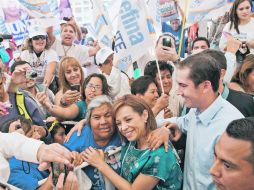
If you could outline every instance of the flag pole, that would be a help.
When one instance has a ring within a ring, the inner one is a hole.
[[[158,59],[155,51],[155,57],[157,69],[158,70],[158,74],[160,82],[161,90],[162,90],[162,94],[164,94],[165,90],[164,92],[164,87],[163,86],[161,74],[159,66]]]
[[[189,0],[185,0],[184,13],[184,17],[181,19],[183,19],[182,24],[181,31],[180,44],[179,42],[178,56],[180,57],[182,46],[183,37],[184,33],[184,28],[186,21],[187,9],[189,5]]]

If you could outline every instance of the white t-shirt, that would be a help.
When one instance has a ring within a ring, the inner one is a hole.
[[[37,57],[37,56],[34,52],[32,53],[29,52],[29,50],[25,50],[21,52],[21,60],[23,60],[29,62],[34,70],[37,72],[37,77],[36,81],[39,83],[41,83],[43,82],[46,70],[48,64],[52,62],[57,62],[58,64],[59,60],[58,57],[55,51],[51,49],[47,49],[49,50],[44,50],[40,56],[41,57]]]
[[[105,75],[106,78],[109,85],[110,86],[112,87],[111,96],[112,94],[113,99],[116,99],[122,96],[127,94],[131,94],[130,89],[129,80],[127,76],[118,69],[117,68],[113,66],[111,71],[110,75]]]
[[[224,28],[222,34],[221,39],[219,45],[219,47],[223,52],[226,45],[228,36],[232,35],[235,39],[237,39],[241,41],[245,41],[254,40],[254,18],[251,18],[251,19],[248,24],[238,26],[239,30],[240,33],[238,34],[234,28],[234,26],[233,25],[230,31],[230,26],[231,22],[227,23]],[[254,49],[250,49],[251,53],[254,53]]]
[[[82,66],[86,65],[86,61],[89,57],[88,48],[85,46],[80,45],[76,44],[72,44],[72,46],[67,46],[63,45],[61,41],[57,39],[56,39],[54,43],[52,44],[51,48],[55,50],[56,51],[60,61],[63,57],[68,56],[76,58]]]

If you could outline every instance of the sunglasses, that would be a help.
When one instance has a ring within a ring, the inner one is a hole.
[[[40,40],[44,40],[48,37],[45,35],[40,35],[32,37],[32,40],[37,40],[42,39]]]

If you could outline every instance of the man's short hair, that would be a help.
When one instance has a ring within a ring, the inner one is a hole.
[[[223,52],[217,50],[211,49],[207,49],[201,52],[201,53],[205,54],[214,58],[218,64],[218,65],[221,71],[221,69],[222,69],[226,70],[227,68],[227,61],[225,56]]]
[[[29,62],[25,61],[16,61],[11,65],[10,70],[10,72],[13,73],[15,69],[18,65],[22,65],[27,64],[30,66],[31,66]]]
[[[252,149],[251,150],[251,155],[246,159],[252,164],[253,168],[253,172],[254,170],[254,117],[248,117],[246,118],[238,119],[233,121],[230,123],[229,124],[226,130],[226,133],[229,137],[250,142],[251,144]]]
[[[88,32],[87,28],[83,27],[80,27],[81,32],[87,34],[88,34]]]
[[[210,81],[214,92],[217,92],[219,87],[220,71],[217,61],[212,57],[211,56],[207,56],[201,53],[197,53],[199,54],[192,55],[188,57],[177,65],[179,69],[185,68],[189,68],[190,69],[189,78],[192,80],[196,87],[203,82],[207,80]]]
[[[158,72],[157,67],[155,59],[154,61],[149,61],[146,65],[144,71],[144,75],[146,75],[150,76],[155,79]],[[170,72],[171,76],[172,76],[174,69],[172,66],[165,61],[158,61],[160,71],[163,71],[168,70]]]
[[[203,37],[198,37],[195,39],[194,40],[192,43],[191,49],[193,50],[194,44],[199,41],[205,41],[208,47],[209,48],[210,48],[210,44],[207,38]]]

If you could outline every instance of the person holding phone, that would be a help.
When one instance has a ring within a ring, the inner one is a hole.
[[[15,70],[24,69],[26,70],[26,81],[25,85],[19,85],[16,87],[20,88],[21,91],[27,94],[35,100],[36,102],[40,107],[41,113],[43,116],[45,118],[49,116],[49,114],[46,109],[43,108],[38,101],[36,97],[37,93],[40,92],[46,92],[50,100],[53,104],[55,97],[52,91],[50,89],[49,90],[45,84],[40,84],[36,83],[36,81],[37,73],[34,71],[29,63],[25,61],[15,61],[10,68],[10,72],[13,73]]]
[[[235,41],[239,41],[239,49],[244,45],[246,44],[248,48],[249,48],[251,53],[254,53],[254,33],[252,32],[254,29],[254,18],[251,17],[252,13],[252,1],[250,0],[236,0],[232,6],[230,14],[230,22],[226,24],[222,32],[221,40],[220,41],[219,46],[220,50],[225,51],[227,50],[227,42],[230,38],[230,40],[234,39]]]
[[[44,93],[39,93],[37,97],[40,103],[54,116],[61,120],[69,120],[80,121],[80,120],[85,118],[87,107],[91,100],[100,95],[105,95],[109,96],[110,94],[111,88],[108,84],[106,78],[101,74],[92,74],[87,77],[82,85],[81,89],[82,99],[79,101],[67,107],[62,107],[55,105],[51,104],[47,97],[48,96]]]
[[[82,67],[76,59],[72,57],[66,57],[60,62],[59,69],[59,76],[60,88],[56,95],[54,102],[54,104],[59,105],[57,106],[65,107],[69,106],[74,103],[78,102],[81,98],[81,89],[80,89],[84,81],[84,75]]]
[[[170,33],[163,33],[158,39],[156,43],[155,50],[156,48],[156,55],[158,59],[158,60],[163,61],[170,61],[176,63],[180,58],[177,54],[176,50],[175,37]]]

